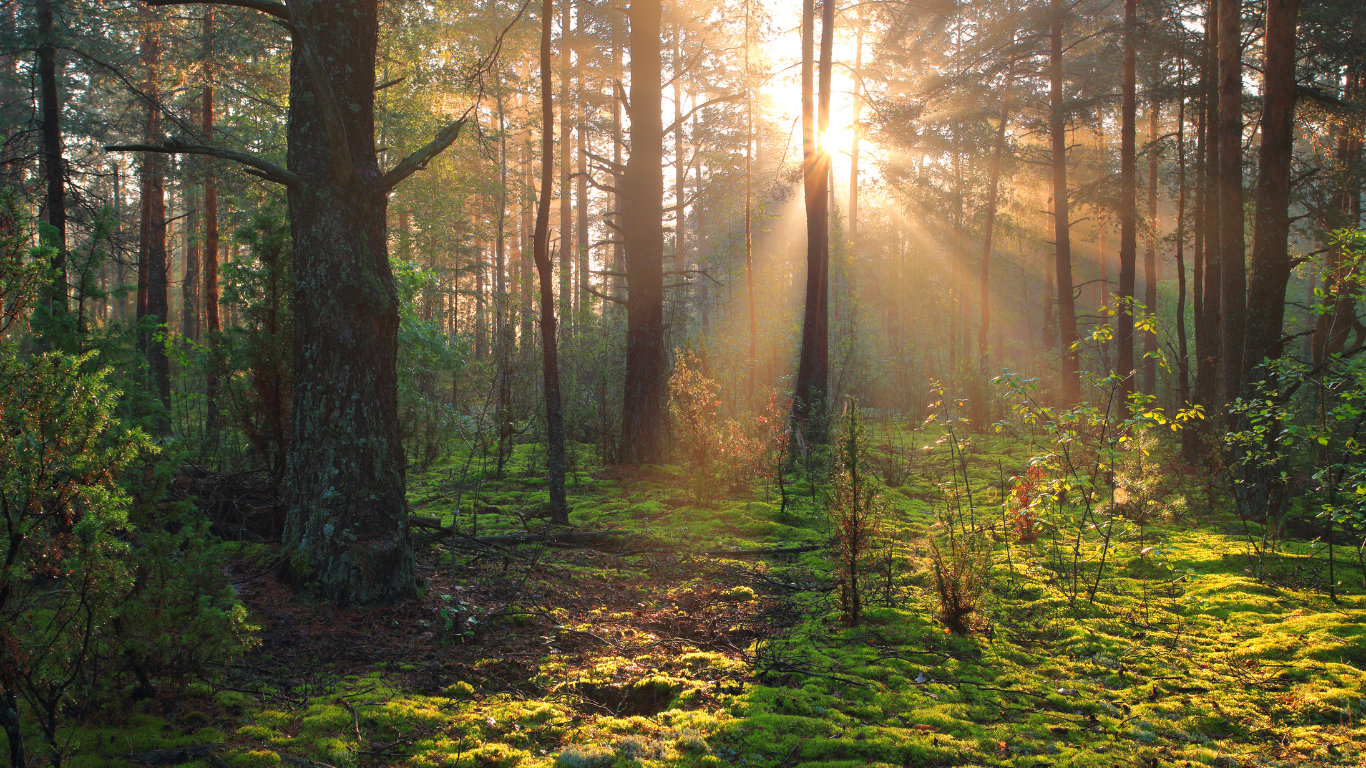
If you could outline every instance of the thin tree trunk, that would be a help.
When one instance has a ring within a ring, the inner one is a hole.
[[[859,198],[860,123],[862,102],[862,71],[861,67],[865,21],[864,16],[864,6],[859,4],[856,25],[855,55],[852,74],[853,78],[850,172],[846,234],[849,254],[856,258],[858,254]]]
[[[1259,172],[1256,189],[1256,209],[1248,290],[1246,358],[1247,380],[1254,381],[1264,375],[1260,368],[1265,360],[1280,357],[1286,289],[1291,270],[1288,242],[1296,83],[1295,79],[1296,29],[1300,0],[1268,0],[1266,11],[1265,53],[1263,71],[1263,107],[1260,125]]]
[[[745,209],[745,266],[749,338],[748,342],[747,379],[746,393],[748,398],[753,398],[755,390],[755,379],[757,363],[757,324],[754,277],[753,273],[752,192],[752,180],[753,148],[755,143],[754,128],[752,84],[754,77],[750,62],[752,9],[750,0],[745,0],[745,34],[743,46],[746,87]],[[856,186],[850,188],[856,191]]]
[[[572,288],[572,272],[577,252],[574,246],[572,195],[573,189],[571,178],[575,150],[571,132],[572,118],[570,97],[573,74],[573,52],[571,22],[571,0],[561,0],[560,21],[561,34],[560,47],[560,100],[559,121],[560,125],[559,244],[559,312],[567,344],[574,336],[574,292]]]
[[[978,348],[979,373],[984,379],[989,375],[991,367],[988,341],[991,319],[989,278],[995,219],[997,212],[999,179],[1009,116],[1010,100],[1014,76],[1014,62],[1013,59],[1007,69],[1005,86],[1001,98],[999,123],[997,127],[989,175],[979,287],[980,319],[977,342]]]
[[[628,293],[625,388],[621,455],[626,464],[657,463],[662,462],[666,375],[663,342],[663,159],[661,22],[662,12],[660,0],[632,0],[630,11],[631,86],[629,112],[631,127],[631,152],[622,183],[622,213]]]
[[[1224,402],[1230,402],[1242,393],[1244,344],[1246,328],[1246,297],[1242,167],[1242,124],[1241,0],[1219,0],[1218,68],[1219,74],[1219,174],[1220,206],[1219,227],[1221,247],[1221,305],[1222,326],[1221,364]]]
[[[163,155],[149,154],[143,158],[143,195],[142,224],[145,240],[145,257],[140,267],[142,278],[140,289],[140,321],[149,318],[154,328],[140,327],[139,339],[148,363],[152,389],[165,408],[170,408],[169,365],[164,342],[159,338],[166,328],[169,305],[166,239],[166,218]],[[161,140],[159,97],[160,39],[160,21],[151,9],[144,11],[145,26],[142,53],[146,70],[146,85],[144,90],[148,98],[144,138],[151,144]],[[169,427],[163,416],[162,427]]]
[[[1204,148],[1202,175],[1203,212],[1202,233],[1205,259],[1203,305],[1204,315],[1200,322],[1204,329],[1205,345],[1199,349],[1199,359],[1197,363],[1197,399],[1211,415],[1219,410],[1221,402],[1218,383],[1222,346],[1221,299],[1222,294],[1219,179],[1219,153],[1218,42],[1219,25],[1218,0],[1208,0],[1206,23],[1206,47],[1203,104],[1203,124]]]
[[[218,204],[215,167],[211,162],[206,168],[204,185],[205,239],[203,281],[204,318],[208,337],[209,358],[206,368],[206,429],[210,443],[215,442],[219,426],[218,408],[220,367],[219,337],[220,327],[218,273],[219,234],[218,221]],[[207,7],[203,24],[204,54],[203,70],[205,81],[202,96],[202,130],[207,142],[213,144],[214,122],[214,97],[213,90],[214,58],[213,47],[214,41],[213,8]]]
[[[1116,340],[1118,345],[1116,374],[1120,377],[1119,394],[1121,404],[1127,403],[1130,395],[1135,392],[1134,329],[1134,298],[1136,263],[1137,188],[1135,147],[1136,131],[1136,39],[1137,33],[1136,0],[1124,0],[1124,32],[1122,78],[1121,131],[1121,184],[1119,209],[1120,225],[1120,258]]]
[[[567,524],[569,511],[565,493],[566,450],[561,401],[552,264],[549,251],[549,221],[555,163],[554,144],[554,117],[551,42],[553,0],[543,0],[540,49],[542,128],[541,185],[537,208],[533,250],[540,288],[540,324],[543,359],[543,384],[547,423],[547,465],[551,520],[560,524]],[[561,189],[567,189],[566,179],[562,176]],[[562,206],[562,219],[567,219],[566,209]],[[567,104],[561,104],[562,112],[566,111]],[[562,94],[567,94],[567,88],[562,88]],[[562,0],[567,8],[569,0]]]
[[[1157,301],[1158,276],[1157,261],[1158,219],[1158,182],[1158,162],[1157,143],[1160,106],[1155,94],[1150,102],[1149,118],[1148,175],[1148,226],[1144,257],[1144,296],[1145,312],[1154,315],[1158,312]],[[1157,334],[1151,326],[1143,332],[1144,349],[1142,393],[1151,397],[1156,393],[1156,381]]]
[[[1074,345],[1079,339],[1076,326],[1070,241],[1066,157],[1067,139],[1065,131],[1066,117],[1063,100],[1063,54],[1062,37],[1065,7],[1064,0],[1051,0],[1050,55],[1050,126],[1053,174],[1053,205],[1058,307],[1058,321],[1063,402],[1071,405],[1080,400],[1080,378],[1078,360]]]
[[[577,216],[576,227],[577,282],[576,287],[576,327],[584,330],[588,327],[593,311],[593,299],[588,290],[591,286],[590,259],[590,241],[588,177],[589,172],[588,151],[589,110],[585,85],[586,75],[581,71],[577,86],[580,115],[576,128],[578,173],[576,177],[575,199]],[[580,36],[584,35],[585,20],[581,12],[575,27]],[[590,46],[582,46],[579,51],[590,50],[595,50]]]
[[[197,342],[200,336],[199,332],[200,234],[198,222],[200,210],[199,203],[187,188],[186,204],[185,235],[185,258],[182,288],[182,332],[186,339]]]

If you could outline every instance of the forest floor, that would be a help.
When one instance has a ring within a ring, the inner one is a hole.
[[[420,549],[424,596],[390,609],[341,610],[299,599],[271,577],[269,545],[240,545],[228,575],[259,628],[260,646],[222,670],[219,680],[97,715],[70,728],[71,766],[127,766],[118,756],[186,745],[222,744],[218,749],[166,758],[213,766],[609,766],[953,766],[1366,765],[1366,731],[1360,726],[1366,683],[1366,590],[1352,550],[1340,548],[1334,564],[1339,599],[1329,598],[1324,547],[1291,542],[1266,562],[1264,578],[1253,579],[1242,524],[1209,508],[1201,479],[1174,472],[1180,502],[1142,526],[1126,526],[1093,600],[1066,585],[1039,542],[998,547],[993,591],[978,634],[954,636],[938,621],[926,537],[944,493],[928,465],[888,492],[891,557],[867,575],[868,606],[860,627],[841,623],[829,553],[821,550],[761,556],[727,555],[724,550],[820,545],[829,540],[828,524],[803,482],[789,488],[786,509],[771,485],[701,504],[678,467],[574,473],[569,489],[576,529],[626,529],[650,544],[603,548],[477,545],[464,538]],[[410,475],[413,512],[449,522],[461,497],[460,530],[485,536],[543,527],[544,482],[524,465],[538,459],[525,452],[500,481],[462,461]],[[1025,449],[1002,438],[980,438],[970,458],[980,509],[998,509],[1005,468],[1025,466]]]

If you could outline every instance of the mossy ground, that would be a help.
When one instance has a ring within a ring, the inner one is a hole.
[[[705,550],[824,542],[829,532],[804,483],[792,484],[786,510],[773,485],[699,504],[680,467],[575,474],[570,485],[576,527],[617,527],[651,535],[668,548],[621,552],[523,547],[501,553],[425,548],[420,571],[428,586],[424,599],[392,609],[347,611],[298,602],[265,574],[242,579],[238,586],[262,627],[262,647],[210,684],[90,715],[67,728],[71,766],[121,765],[118,755],[190,743],[226,742],[220,758],[233,766],[273,766],[292,756],[330,765],[499,766],[935,766],[1366,765],[1366,733],[1359,725],[1366,686],[1366,591],[1347,551],[1336,558],[1337,602],[1327,595],[1325,547],[1290,543],[1254,579],[1241,524],[1208,500],[1204,478],[1173,471],[1166,504],[1141,526],[1126,526],[1092,601],[1084,591],[1070,602],[1041,545],[998,540],[994,587],[982,633],[950,635],[936,618],[925,543],[947,469],[931,457],[916,459],[909,477],[888,492],[892,559],[866,576],[869,605],[861,627],[844,627],[834,603],[829,555],[819,551],[757,560],[702,556]],[[474,483],[458,461],[412,477],[415,513],[456,520],[464,531],[483,535],[526,530],[546,501],[542,483],[521,475],[532,452],[525,447],[502,481],[483,472]],[[1003,438],[983,438],[968,457],[982,515],[998,508],[1005,477],[1024,465],[1026,448]],[[269,552],[241,560],[236,571],[250,575]],[[43,752],[35,731],[29,752]]]

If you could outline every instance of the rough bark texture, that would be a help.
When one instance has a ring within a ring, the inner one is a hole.
[[[1248,293],[1248,323],[1245,356],[1248,381],[1256,381],[1262,375],[1257,371],[1265,359],[1280,357],[1286,289],[1291,270],[1288,246],[1292,156],[1294,132],[1293,122],[1296,98],[1295,67],[1296,21],[1301,0],[1267,0],[1264,73],[1263,110],[1260,125],[1259,173],[1256,190],[1256,208]]]
[[[566,451],[560,387],[553,273],[549,250],[549,230],[550,200],[553,192],[554,150],[554,109],[552,97],[551,32],[552,0],[543,0],[540,55],[541,60],[542,146],[542,176],[537,211],[533,251],[539,282],[541,339],[543,358],[543,382],[547,419],[547,458],[548,488],[552,521],[563,524],[568,524],[568,509],[565,494]],[[561,309],[565,310],[568,294],[562,294]],[[562,189],[567,189],[566,180],[562,178]]]
[[[1242,390],[1244,340],[1246,325],[1245,239],[1244,234],[1242,152],[1242,115],[1241,0],[1218,0],[1219,32],[1218,36],[1219,136],[1219,232],[1221,248],[1221,292],[1220,301],[1222,326],[1221,367],[1224,401],[1228,402],[1239,396]]]
[[[40,165],[45,184],[44,210],[47,222],[55,231],[51,243],[56,249],[51,265],[55,273],[49,301],[54,311],[66,312],[68,303],[68,278],[66,270],[66,253],[65,167],[63,157],[57,60],[55,37],[53,3],[49,0],[39,0],[36,4],[38,43],[36,53],[41,113],[40,131],[41,141]]]
[[[147,359],[152,390],[165,407],[170,405],[169,362],[161,336],[166,328],[169,307],[168,292],[168,266],[166,244],[166,216],[164,175],[165,161],[163,155],[151,154],[143,158],[143,185],[142,226],[145,244],[145,257],[140,265],[140,285],[139,320],[148,320],[156,330],[144,327],[139,333],[139,341]],[[147,106],[145,133],[149,143],[159,142],[161,138],[159,102],[160,24],[154,13],[149,11],[145,19],[147,25],[143,41],[143,56],[146,69],[146,91],[150,102]]]
[[[206,369],[206,428],[212,439],[219,427],[218,403],[220,370],[219,361],[219,340],[217,335],[220,331],[218,275],[219,232],[218,223],[218,200],[215,168],[211,163],[206,170],[204,185],[204,222],[203,299],[205,328],[209,335],[209,360]],[[213,49],[214,38],[213,11],[210,7],[206,11],[203,30],[205,51],[204,70],[205,81],[202,96],[202,128],[206,142],[213,143],[214,126]]]
[[[1121,183],[1119,209],[1120,232],[1119,270],[1116,324],[1117,358],[1116,374],[1120,377],[1119,393],[1122,404],[1135,391],[1134,338],[1134,295],[1136,276],[1137,183],[1135,149],[1136,127],[1136,0],[1124,0],[1124,32],[1122,78],[1121,129]]]
[[[1063,55],[1062,36],[1065,7],[1063,0],[1051,0],[1050,57],[1050,125],[1053,177],[1052,182],[1056,281],[1062,393],[1063,401],[1070,405],[1080,400],[1080,380],[1077,355],[1072,346],[1078,339],[1075,313],[1070,241],[1066,157],[1067,140],[1063,99]]]
[[[663,425],[666,378],[663,339],[663,151],[661,56],[661,6],[659,0],[632,0],[630,11],[631,87],[629,104],[631,152],[622,181],[621,204],[628,292],[627,313],[626,369],[621,457],[625,463],[660,463],[663,458]]]
[[[828,408],[829,350],[828,343],[829,247],[828,237],[829,217],[829,172],[827,155],[818,144],[818,119],[821,133],[828,122],[830,53],[833,30],[833,3],[823,4],[819,97],[819,116],[813,114],[812,104],[814,29],[814,0],[805,0],[802,32],[803,150],[804,192],[807,240],[807,271],[801,348],[794,397],[794,420],[812,442],[824,442],[827,435]]]
[[[373,94],[377,25],[377,0],[292,1],[291,6],[297,29],[291,64],[288,167],[302,181],[288,192],[294,255],[295,368],[293,452],[289,461],[290,505],[284,538],[291,552],[284,569],[295,583],[336,603],[365,604],[390,602],[416,593],[397,405],[396,354],[399,302],[387,255],[386,200],[374,147]],[[338,155],[325,127],[324,96],[302,59],[301,38],[307,42],[335,94],[353,165],[348,174],[333,166]]]

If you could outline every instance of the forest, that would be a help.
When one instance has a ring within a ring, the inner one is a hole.
[[[0,0],[0,752],[12,768],[380,768],[827,768],[937,766],[1366,766],[1366,46],[1363,0],[106,0]]]

